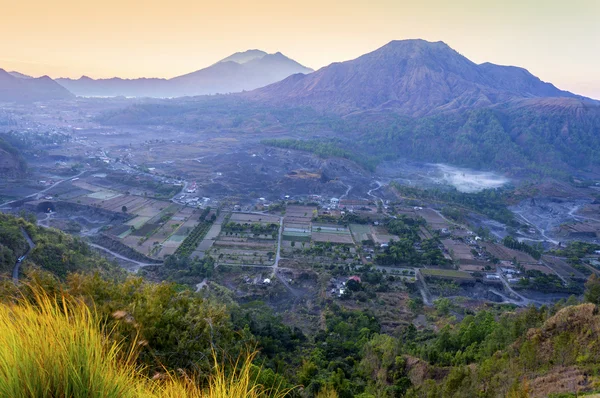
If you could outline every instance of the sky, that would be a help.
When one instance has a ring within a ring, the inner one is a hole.
[[[96,78],[173,77],[206,67],[235,52],[257,48],[271,53],[279,51],[305,65],[317,69],[333,62],[349,60],[376,49],[392,40],[416,38],[444,42],[476,63],[488,62],[524,67],[543,80],[551,82],[560,88],[600,99],[600,0],[270,0],[0,0],[0,68],[40,76],[76,78],[85,75]]]

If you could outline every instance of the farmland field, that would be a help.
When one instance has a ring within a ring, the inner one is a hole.
[[[128,225],[132,226],[136,229],[137,229],[141,228],[144,224],[150,220],[150,217],[144,216],[139,216],[125,223]]]
[[[471,280],[474,278],[468,273],[454,270],[442,269],[421,269],[420,271],[423,276],[428,277],[440,277],[444,278],[444,277],[456,279]]]
[[[565,261],[557,257],[545,255],[542,259],[544,263],[562,277],[567,279],[572,277],[578,279],[586,279],[586,276],[576,269],[571,266]]]
[[[485,242],[483,245],[488,252],[493,256],[501,260],[512,261],[515,257],[517,261],[521,263],[537,263],[539,262],[525,252],[520,251],[511,249],[499,244]]]
[[[373,240],[376,244],[380,244],[387,243],[392,240],[398,241],[399,237],[398,236],[389,234],[389,233],[385,227],[381,226],[376,226],[378,227],[371,227]]]
[[[453,260],[461,261],[464,260],[474,260],[474,256],[471,252],[471,247],[462,242],[457,240],[447,239],[443,239],[441,242],[450,254]]]
[[[103,200],[107,200],[122,196],[122,194],[110,191],[99,191],[86,195],[89,197],[95,199]]]
[[[330,233],[320,232],[313,232],[312,237],[313,242],[326,242],[342,244],[352,244],[354,243],[351,235],[349,234]]]
[[[350,229],[354,238],[355,242],[360,242],[371,239],[371,230],[370,225],[362,224],[350,224]]]
[[[437,230],[446,228],[450,228],[451,225],[445,219],[432,209],[425,208],[417,211],[416,210],[415,215],[423,217],[426,221],[428,225],[430,225],[433,230]]]
[[[233,213],[230,218],[230,222],[243,223],[259,223],[263,224],[268,223],[279,223],[279,217],[271,215],[256,214],[242,213]]]

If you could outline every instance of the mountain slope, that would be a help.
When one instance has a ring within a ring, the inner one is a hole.
[[[33,77],[16,71],[13,71],[9,72],[9,74],[15,77],[25,79],[32,79]]]
[[[60,99],[67,99],[74,97],[69,91],[47,76],[36,78],[24,78],[16,77],[0,68],[0,102],[21,102],[40,101]]]
[[[170,79],[124,79],[116,78],[95,80],[85,76],[77,80],[69,79],[57,79],[58,82],[78,96],[117,96],[140,97],[174,97],[204,95],[222,93],[240,92],[246,90],[252,90],[281,80],[293,74],[300,73],[309,73],[313,71],[279,53],[269,54],[259,50],[249,50],[241,53],[236,53],[204,69]]]
[[[241,64],[257,59],[259,59],[269,54],[261,50],[253,49],[254,50],[249,50],[242,52],[237,52],[223,59],[218,62],[235,62]]]
[[[308,106],[343,113],[371,109],[390,109],[405,115],[421,116],[438,111],[488,106],[517,98],[540,97],[565,97],[582,98],[543,82],[523,69],[489,64],[477,65],[442,42],[429,42],[422,40],[393,41],[377,50],[350,61],[332,64],[306,76],[294,75],[280,82],[254,91],[248,97],[268,102]]]

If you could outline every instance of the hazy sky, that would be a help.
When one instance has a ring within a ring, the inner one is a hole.
[[[373,50],[394,39],[421,38],[433,41],[442,40],[475,62],[490,62],[523,66],[543,80],[551,82],[562,88],[600,99],[600,0],[264,0],[0,0],[0,68],[36,75],[79,77],[83,74],[93,77],[172,77],[205,67],[234,52],[256,47],[269,52],[280,51],[303,64],[316,69],[332,62],[347,60]]]

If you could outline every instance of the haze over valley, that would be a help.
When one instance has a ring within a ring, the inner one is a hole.
[[[208,67],[180,76],[169,79],[150,78],[130,79],[113,78],[109,79],[92,79],[86,76],[77,79],[59,78],[57,82],[76,95],[86,97],[114,97],[118,96],[133,97],[155,97],[162,98],[230,93],[256,89],[283,79],[293,74],[313,72],[311,68],[307,68],[279,53],[271,54],[258,50],[249,50],[244,52],[234,54]]]

